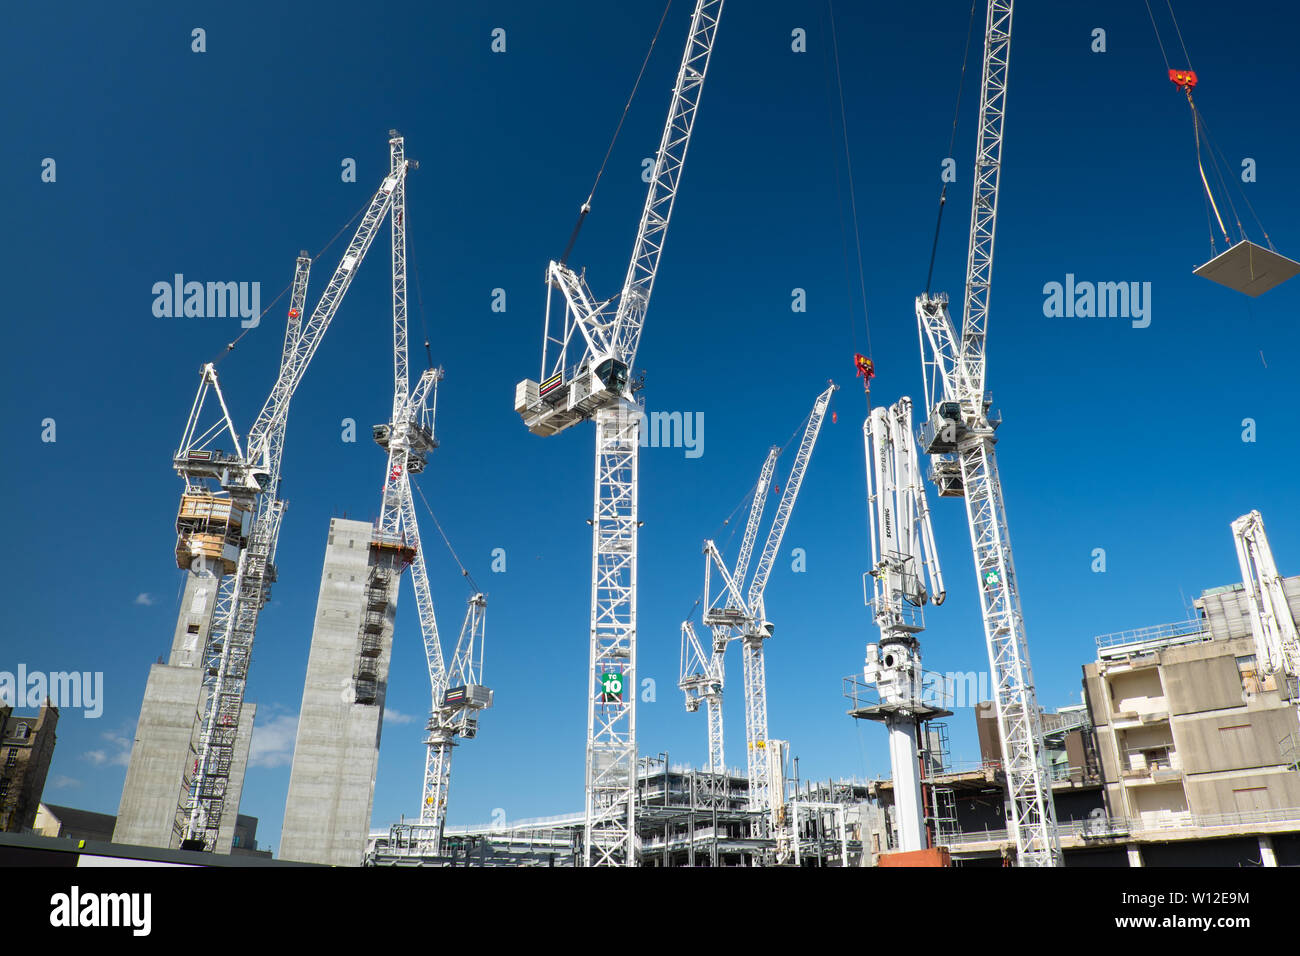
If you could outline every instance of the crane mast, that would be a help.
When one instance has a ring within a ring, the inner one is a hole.
[[[863,424],[871,531],[873,616],[880,631],[880,643],[867,646],[864,678],[879,689],[879,704],[855,715],[882,721],[888,730],[899,850],[909,852],[926,848],[918,733],[924,721],[948,713],[926,703],[923,693],[919,633],[924,629],[923,606],[932,598],[936,605],[944,603],[945,591],[913,435],[911,399],[904,397],[890,408],[874,408]],[[926,571],[931,582],[928,592],[925,586]]]
[[[547,272],[548,295],[543,340],[541,381],[523,380],[516,386],[515,407],[532,433],[549,436],[592,417],[596,424],[591,595],[585,787],[584,860],[587,865],[636,865],[636,584],[638,509],[637,501],[641,406],[635,402],[630,378],[711,55],[724,0],[697,0],[625,280],[617,298],[595,301],[584,279],[561,262],[550,261]],[[564,303],[563,324],[552,332],[551,301],[557,291]],[[569,346],[581,355],[576,365],[569,364]]]
[[[1045,745],[1031,671],[1001,483],[994,450],[999,419],[990,416],[991,395],[985,391],[987,326],[1001,161],[1013,0],[988,0],[976,159],[967,260],[964,323],[959,337],[949,316],[947,295],[923,293],[916,302],[928,420],[922,430],[923,448],[932,458],[932,473],[941,497],[965,497],[1000,734],[1004,770],[1010,801],[1009,829],[1016,847],[1018,866],[1060,866],[1059,839],[1045,756]]]
[[[212,363],[203,368],[199,390],[173,464],[186,483],[178,523],[178,566],[220,578],[211,629],[201,656],[206,678],[195,720],[193,765],[181,783],[174,829],[180,847],[215,851],[229,786],[252,648],[259,615],[277,575],[274,560],[285,503],[278,495],[289,404],[397,190],[404,178],[405,171],[385,178],[369,203],[356,232],[310,318],[302,321],[311,261],[304,252],[297,260],[278,376],[242,451]],[[221,415],[219,423],[200,432],[207,396],[216,396]],[[223,435],[233,442],[233,456],[214,446]]]
[[[1300,678],[1300,634],[1286,594],[1284,582],[1276,566],[1260,512],[1253,511],[1233,521],[1231,525],[1247,597],[1258,662],[1262,673],[1283,675],[1285,681],[1293,682]]]

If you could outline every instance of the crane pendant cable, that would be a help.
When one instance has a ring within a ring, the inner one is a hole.
[[[648,64],[671,6],[672,0],[667,0],[664,10],[640,69],[594,181],[586,201],[581,205],[577,221],[559,262],[565,264],[575,245],[580,231],[587,215],[590,211],[594,194],[606,167],[615,144],[619,136]]]

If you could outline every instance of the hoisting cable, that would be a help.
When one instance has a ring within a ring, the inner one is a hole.
[[[1194,69],[1192,64],[1179,27],[1172,5],[1172,0],[1166,0],[1168,10],[1186,61],[1188,65],[1189,70]]]
[[[865,271],[863,265],[859,221],[856,205],[855,185],[845,109],[841,69],[838,51],[838,41],[833,8],[833,0],[827,0],[827,4],[830,22],[839,108],[845,155],[857,259],[864,325],[866,333],[869,358],[872,351],[871,338],[865,291]]]
[[[952,157],[957,132],[961,101],[964,89],[964,79],[966,75],[977,0],[972,0],[968,24],[968,28],[950,136],[950,141],[946,156]],[[946,201],[947,181],[942,185],[930,260],[925,285],[925,293],[928,298],[930,293],[943,213]]]
[[[275,305],[292,288],[293,280],[291,280],[261,313],[258,318],[258,322],[245,328],[235,339],[227,344],[224,350],[215,357],[212,364],[216,365],[224,358],[227,353],[234,350],[244,336],[261,325],[261,319],[267,315]],[[370,204],[369,199],[357,212],[329,241],[311,260],[314,264],[352,224],[363,214]]]
[[[1233,205],[1219,161],[1223,161],[1223,168],[1228,166],[1227,157],[1214,141],[1206,123],[1202,119],[1202,125],[1205,130],[1206,141],[1213,153],[1217,153],[1218,157],[1214,162],[1217,176],[1224,185],[1225,193],[1228,193],[1228,200],[1242,238],[1246,238],[1243,226],[1234,204]],[[1251,215],[1264,237],[1269,248],[1273,251],[1277,251],[1266,229],[1253,207],[1245,190],[1237,188]]]
[[[1199,112],[1196,108],[1192,98],[1190,85],[1184,87],[1194,121],[1194,131],[1198,168],[1207,197],[1225,241],[1228,246],[1232,244],[1222,217],[1214,198],[1207,179],[1201,155],[1201,122]],[[1213,153],[1210,158],[1213,164]]]
[[[1193,102],[1190,87],[1195,85],[1195,73],[1178,23],[1172,7],[1172,0],[1165,0],[1181,48],[1187,61],[1191,82],[1185,88],[1188,100],[1192,109],[1197,130],[1198,165],[1200,161],[1200,135],[1202,130],[1217,180],[1227,201],[1241,240],[1247,239],[1240,216],[1232,199],[1232,191],[1228,186],[1229,178],[1224,176],[1223,169],[1228,165],[1226,157],[1214,141],[1203,116]],[[1246,192],[1237,186],[1241,196],[1270,250],[1276,252],[1276,247],[1250,201]],[[1201,175],[1207,191],[1207,203],[1212,208],[1227,242],[1232,244],[1210,191],[1202,167]],[[1164,46],[1156,27],[1158,43],[1164,56]],[[1211,247],[1214,248],[1213,235],[1211,231]],[[1176,71],[1170,70],[1172,80]],[[1148,1],[1148,11],[1151,16],[1150,6]],[[1156,23],[1152,15],[1153,28]],[[1166,68],[1169,60],[1165,56]]]
[[[468,570],[458,556],[428,503],[417,482],[408,478],[410,484],[417,492],[428,513],[432,519],[449,552],[460,569],[461,573],[468,581],[474,593],[482,593]]]
[[[428,327],[422,299],[422,291],[417,263],[414,256],[410,252],[410,248],[408,243],[408,259],[411,264],[415,280],[417,295],[417,310],[420,316],[422,329],[424,336],[424,347],[426,352],[427,368],[432,369],[434,366],[432,360]]]
[[[637,77],[598,171],[586,201],[581,205],[579,215],[564,251],[559,261],[561,265],[565,264],[575,245],[580,231],[587,215],[591,210],[591,206],[595,191],[602,177],[647,67],[672,3],[672,0],[667,0],[664,10],[644,59]]]

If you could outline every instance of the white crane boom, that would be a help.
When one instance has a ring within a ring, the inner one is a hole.
[[[1001,485],[994,450],[994,431],[1000,421],[989,416],[992,397],[985,392],[986,338],[1001,161],[1013,0],[988,0],[975,174],[968,248],[964,325],[959,338],[948,314],[948,296],[923,294],[916,301],[929,420],[922,431],[924,450],[933,457],[932,475],[943,497],[965,496],[993,687],[1011,813],[1008,822],[1020,866],[1061,866],[1061,855],[1041,721],[1033,683]]]
[[[740,549],[736,562],[733,576],[741,588],[748,575],[750,561],[768,494],[772,484],[772,479],[781,449],[774,445],[769,451],[761,469]]]
[[[771,528],[749,589],[748,606],[761,618],[763,597],[776,555],[780,546],[827,409],[832,395],[839,388],[832,383],[816,399],[780,500]]]
[[[610,337],[616,354],[631,368],[634,361],[673,206],[675,201],[723,5],[722,0],[696,3],[684,54],[679,67],[668,116],[657,152],[650,186],[638,228],[638,232]]]

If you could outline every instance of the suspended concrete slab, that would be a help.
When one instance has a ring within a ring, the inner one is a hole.
[[[1211,280],[1239,292],[1256,297],[1300,273],[1300,263],[1244,239],[1195,270],[1194,274]]]

